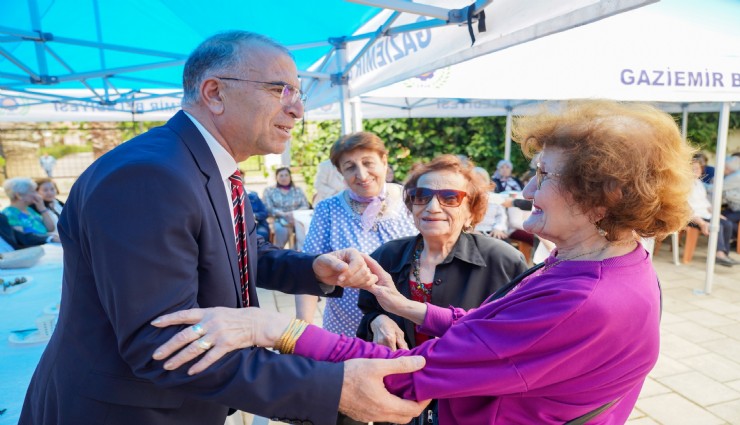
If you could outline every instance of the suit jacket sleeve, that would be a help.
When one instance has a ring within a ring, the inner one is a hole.
[[[74,202],[68,202],[70,220],[65,225],[65,250],[80,249],[78,262],[90,264],[103,316],[99,318],[100,326],[110,326],[117,342],[118,353],[136,377],[190,396],[215,402],[268,417],[304,418],[318,424],[333,424],[336,417],[343,376],[343,365],[318,362],[294,356],[281,356],[264,349],[243,349],[228,354],[203,373],[188,377],[188,365],[175,371],[165,371],[162,363],[151,358],[155,349],[185,327],[155,328],[148,323],[159,315],[190,308],[235,305],[237,292],[231,278],[225,283],[223,268],[225,250],[233,240],[225,241],[214,217],[212,201],[204,193],[200,175],[188,176],[176,166],[186,161],[174,157],[169,164],[143,162],[127,164],[102,176]],[[262,246],[276,279],[289,279],[295,277],[286,263],[300,262],[298,269],[303,270],[312,257],[295,255],[283,255],[268,246]],[[82,265],[71,263],[65,273],[69,278],[79,269],[79,276],[72,279],[86,279],[88,273]]]

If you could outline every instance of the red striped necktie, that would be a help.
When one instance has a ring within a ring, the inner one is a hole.
[[[240,276],[243,307],[249,307],[248,280],[247,251],[246,229],[244,217],[244,189],[240,171],[236,170],[229,178],[231,189],[235,232],[235,236],[238,259],[238,267]]]

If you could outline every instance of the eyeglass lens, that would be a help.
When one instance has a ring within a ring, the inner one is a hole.
[[[458,207],[462,202],[463,198],[467,195],[465,192],[449,189],[436,190],[425,188],[416,188],[414,189],[409,189],[407,194],[411,197],[413,205],[427,205],[435,195],[441,205],[451,207]]]
[[[283,85],[283,90],[281,94],[281,103],[285,106],[289,106],[294,105],[298,101],[305,102],[305,97],[302,93],[298,88],[288,84]]]

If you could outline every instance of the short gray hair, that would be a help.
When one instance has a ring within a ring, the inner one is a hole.
[[[263,35],[246,31],[239,31],[235,30],[217,34],[206,39],[191,53],[184,66],[183,75],[183,105],[193,104],[199,100],[199,88],[204,78],[212,71],[223,71],[232,69],[239,65],[244,56],[242,49],[252,43],[273,48],[292,57],[290,50],[268,37]]]
[[[24,177],[17,177],[9,179],[4,182],[3,187],[8,197],[12,202],[16,197],[25,195],[35,191],[38,185],[30,178]]]

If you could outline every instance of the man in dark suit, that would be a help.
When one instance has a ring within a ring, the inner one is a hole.
[[[253,155],[283,152],[295,122],[304,114],[296,67],[288,51],[268,38],[245,32],[229,32],[209,38],[192,53],[185,66],[183,108],[168,123],[119,146],[90,166],[75,183],[58,224],[64,249],[64,277],[61,307],[57,327],[32,377],[19,424],[173,424],[223,425],[229,407],[300,423],[333,424],[339,410],[361,418],[401,420],[419,414],[423,405],[391,396],[382,386],[383,375],[420,369],[422,361],[361,360],[338,364],[323,363],[255,348],[232,352],[206,371],[190,377],[186,368],[166,372],[161,361],[152,360],[153,350],[184,328],[155,328],[148,322],[163,314],[195,307],[258,306],[256,286],[292,293],[339,295],[342,290],[328,285],[367,286],[373,278],[356,249],[316,257],[277,249],[257,237],[253,220],[246,220],[248,268],[240,271],[235,225],[253,213],[248,202],[238,202],[238,190],[233,187],[238,163]],[[186,349],[207,351],[211,344],[202,341]],[[195,326],[191,330],[207,339],[207,330]]]
[[[58,236],[54,235],[48,236],[37,234],[22,232],[10,226],[8,219],[4,214],[0,214],[0,238],[14,250],[40,245],[50,242],[59,242]],[[2,246],[1,241],[0,246]]]

